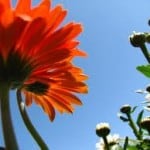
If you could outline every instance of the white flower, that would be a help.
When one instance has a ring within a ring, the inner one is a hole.
[[[108,144],[112,144],[115,143],[115,144],[119,143],[119,140],[120,138],[118,134],[113,134],[115,135],[109,135],[107,136]]]
[[[147,105],[143,108],[146,109],[148,111],[150,111],[150,93],[148,93],[148,95],[147,93],[145,97],[146,101],[144,101],[144,105],[145,104]]]
[[[96,150],[105,150],[105,148],[104,144],[103,144],[99,142],[97,143],[96,144]]]
[[[136,93],[145,94],[145,98],[144,96],[145,100],[145,101],[142,102],[142,104],[146,104],[146,106],[144,106],[144,109],[148,111],[150,111],[150,85],[147,85],[145,89],[140,89],[136,91]]]
[[[149,103],[150,101],[150,93],[149,93],[147,94],[146,94],[145,98]]]
[[[117,150],[119,146],[119,142],[120,138],[118,134],[113,134],[115,135],[108,135],[107,138],[108,143],[111,147],[111,150]],[[97,143],[96,144],[96,150],[106,150],[105,147],[105,146],[104,142],[102,138],[99,139],[101,140]]]

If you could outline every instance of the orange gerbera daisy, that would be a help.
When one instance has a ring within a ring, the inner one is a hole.
[[[82,25],[72,22],[60,27],[58,27],[65,17],[67,13],[60,4],[53,8],[50,7],[52,1],[48,0],[42,0],[38,6],[31,8],[31,0],[19,0],[17,6],[13,9],[10,4],[10,0],[0,0],[0,83],[8,85],[11,89],[21,89],[25,96],[25,101],[27,106],[31,105],[33,101],[37,104],[41,106],[48,115],[51,120],[53,120],[55,116],[55,109],[62,113],[66,112],[71,114],[73,111],[73,105],[80,105],[82,104],[78,97],[74,93],[87,93],[87,86],[84,82],[87,78],[87,76],[83,74],[83,71],[72,63],[73,58],[77,56],[86,56],[86,53],[80,51],[77,47],[79,43],[75,38],[82,32]]]

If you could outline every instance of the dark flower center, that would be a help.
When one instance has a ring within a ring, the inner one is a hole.
[[[48,85],[37,81],[38,82],[35,82],[26,86],[26,90],[27,90],[36,94],[41,95],[45,94],[47,91],[49,87]]]
[[[3,57],[0,53],[0,84],[7,84],[13,89],[18,87],[21,86],[26,79],[29,75],[32,72],[33,68],[31,64],[27,59],[23,59],[20,54],[19,54],[16,52],[10,52],[7,58],[6,59],[5,61]]]

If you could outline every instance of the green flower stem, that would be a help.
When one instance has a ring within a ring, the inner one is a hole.
[[[140,47],[145,57],[148,62],[149,64],[150,62],[150,55],[145,44],[142,44]]]
[[[107,139],[107,138],[108,137],[104,136],[102,137],[106,148],[106,150],[110,150],[109,145]]]
[[[129,124],[132,129],[134,134],[138,140],[141,140],[141,137],[135,124],[130,114],[131,113],[127,113],[128,121],[129,119]]]
[[[123,145],[123,150],[127,150],[128,144],[128,137],[126,137],[125,140],[124,147]]]
[[[3,85],[4,86],[0,86],[0,105],[1,115],[2,123],[2,127],[4,138],[5,146],[7,150],[17,150],[19,149],[17,143],[15,135],[13,128],[12,122],[10,109],[9,98],[9,86]]]
[[[42,150],[49,150],[48,146],[47,146],[39,134],[36,130],[29,118],[24,105],[24,102],[22,101],[21,92],[19,89],[17,92],[17,100],[19,108],[19,110],[21,114],[21,116],[27,128],[31,134],[32,136],[40,147],[41,149]]]

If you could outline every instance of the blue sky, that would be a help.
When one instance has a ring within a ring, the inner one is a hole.
[[[65,21],[72,21],[81,22],[84,27],[84,31],[79,38],[81,42],[79,47],[88,53],[88,57],[84,59],[82,58],[76,58],[75,63],[82,68],[84,68],[84,72],[89,75],[89,80],[87,82],[89,86],[89,94],[80,96],[84,105],[81,107],[77,107],[73,115],[63,115],[57,114],[56,118],[52,124],[43,112],[41,108],[33,104],[28,110],[31,118],[37,129],[46,142],[49,146],[51,150],[95,150],[95,145],[99,139],[95,134],[95,127],[98,122],[109,122],[112,129],[112,133],[118,133],[122,136],[128,135],[132,135],[128,127],[119,120],[117,116],[120,107],[124,104],[131,104],[132,106],[139,105],[144,98],[145,97],[139,95],[134,92],[136,89],[143,88],[149,83],[149,80],[136,71],[135,67],[139,65],[147,63],[139,49],[131,46],[127,37],[134,31],[149,31],[150,29],[147,22],[150,17],[150,2],[147,0],[140,1],[134,0],[125,0],[127,1],[114,0],[53,0],[53,5],[59,3],[63,4],[66,9],[68,9],[68,15]],[[16,130],[18,142],[19,142],[20,150],[38,150],[38,148],[26,129],[20,117],[17,106],[14,91],[11,94],[11,104],[15,130]],[[40,0],[33,0],[33,4],[37,3]],[[0,144],[3,145],[3,140],[1,140]]]

